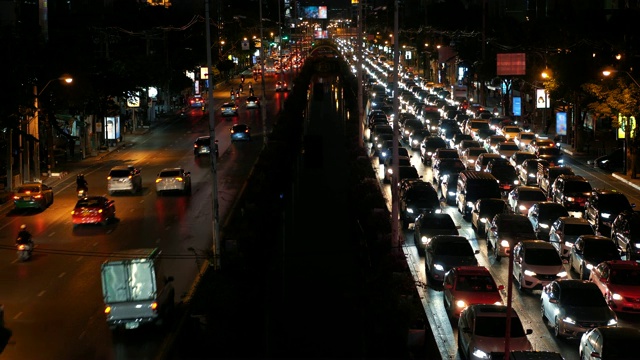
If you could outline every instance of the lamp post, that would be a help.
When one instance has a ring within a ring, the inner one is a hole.
[[[39,125],[38,127],[39,117],[39,102],[38,100],[40,96],[52,82],[56,80],[63,81],[67,84],[72,83],[73,79],[69,76],[61,76],[61,77],[50,79],[39,92],[37,85],[33,85],[34,105],[34,110],[35,108],[34,116],[28,124],[28,133],[36,139],[37,139],[34,144],[34,181],[40,181],[40,162],[39,158],[40,152]],[[47,172],[50,177],[51,171],[53,158],[49,157],[47,167]],[[28,151],[26,155],[27,166],[25,167],[27,178],[31,178],[30,173],[30,167],[28,164]]]
[[[631,119],[628,117],[626,117],[623,122],[620,126],[622,126],[625,134],[624,141],[623,171],[626,176],[629,169],[629,164],[628,157],[630,138],[632,124],[631,123]],[[620,70],[615,70],[607,69],[602,71],[602,74],[607,77],[616,72],[622,72],[626,74],[639,89],[640,85],[636,80],[628,71]],[[631,175],[632,179],[636,177],[635,170],[633,170]]]

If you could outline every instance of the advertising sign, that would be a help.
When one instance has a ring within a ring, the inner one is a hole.
[[[543,89],[536,89],[536,108],[539,109],[545,109],[550,107],[550,99],[547,92]]]
[[[497,54],[497,75],[501,76],[502,75],[508,76],[511,75],[526,75],[526,60],[525,53],[503,53],[501,54]]]
[[[522,116],[521,99],[521,97],[516,97],[514,96],[512,101],[513,105],[513,115],[516,116]]]
[[[557,135],[566,136],[567,134],[567,113],[565,112],[557,112],[556,115],[556,133]]]
[[[120,138],[120,117],[118,116],[116,117],[105,117],[106,131],[106,139],[111,140],[115,140],[119,138]]]
[[[629,130],[629,134],[633,134],[636,128],[636,122],[635,117],[631,116],[631,117],[622,116],[620,113],[618,116],[618,123],[619,125],[617,133],[617,138],[620,139],[625,139],[625,132]],[[629,127],[628,129],[626,128]]]

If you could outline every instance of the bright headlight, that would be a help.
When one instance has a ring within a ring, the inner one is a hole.
[[[411,208],[407,208],[407,212],[413,214],[414,212],[415,211]]]
[[[615,293],[613,294],[612,295],[612,299],[618,301],[623,299],[623,297],[619,294]]]
[[[524,275],[533,277],[537,275],[535,272],[529,270],[525,270],[524,273]]]
[[[466,308],[467,306],[467,304],[462,300],[457,300],[456,302],[456,306],[459,308]]]
[[[523,211],[528,209],[527,208],[525,205],[524,205],[519,205],[518,209],[519,207],[519,210]]]
[[[605,219],[609,219],[611,216],[611,214],[609,213],[603,213],[602,212],[601,217]]]
[[[559,159],[556,161],[560,164],[564,163],[564,160],[563,159]]]
[[[568,241],[565,241],[564,244],[565,246],[570,248],[573,247],[573,243]]]
[[[392,168],[388,168],[387,171],[388,174],[392,174],[393,173],[393,169]]]
[[[444,270],[444,267],[440,264],[434,264],[434,266],[435,270],[442,271]]]
[[[575,200],[575,198],[574,197],[570,197],[570,196],[565,199],[570,202],[576,201]]]
[[[640,249],[640,243],[636,243],[635,246],[637,249]]]
[[[506,240],[501,240],[500,245],[502,245],[500,246],[504,248],[508,248],[510,247],[510,243]]]
[[[473,353],[472,353],[474,357],[481,359],[489,359],[489,354],[488,354],[480,349],[476,348],[474,348]]]
[[[594,266],[591,264],[587,264],[587,269],[592,270]]]
[[[486,223],[487,221],[487,219],[485,218],[480,218],[480,222],[482,223]]]
[[[539,223],[539,226],[544,229],[550,228],[549,227],[549,225],[547,224]]]
[[[562,271],[557,274],[556,275],[557,277],[562,278],[566,277],[567,276],[567,272],[566,271]]]
[[[528,176],[530,178],[536,178],[536,174],[534,173],[529,173]]]
[[[429,238],[427,236],[423,236],[421,237],[421,241],[423,244],[427,244],[429,242]]]
[[[617,325],[618,322],[617,319],[613,318],[609,320],[607,324],[609,326]]]
[[[515,180],[513,181],[514,185],[518,185],[519,184],[519,180]]]
[[[563,321],[570,324],[575,324],[576,322],[575,320],[570,317],[569,318],[568,316],[563,318]]]
[[[474,203],[470,201],[468,202],[467,203],[467,207],[473,207],[474,205]]]

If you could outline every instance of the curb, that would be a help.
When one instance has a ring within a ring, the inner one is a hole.
[[[612,176],[620,181],[625,183],[630,186],[638,190],[640,190],[640,185],[629,180],[628,180],[618,173],[615,173],[615,172],[611,174]]]

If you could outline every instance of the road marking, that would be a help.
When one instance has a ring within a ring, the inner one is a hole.
[[[17,320],[23,313],[24,312],[20,312],[16,314],[13,318],[15,320]]]
[[[40,292],[40,294],[39,292],[37,296],[40,297],[41,297],[47,292],[44,290]]]
[[[66,272],[62,272],[62,273],[58,275],[58,278],[62,278],[62,277],[66,276]]]
[[[76,259],[77,263],[78,262],[82,260],[83,260],[84,257],[82,256]]]
[[[53,232],[49,234],[48,237],[53,237],[51,236],[55,235],[55,232]]]

